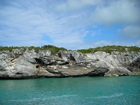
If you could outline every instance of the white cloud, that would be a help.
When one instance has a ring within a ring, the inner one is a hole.
[[[140,26],[127,26],[122,29],[118,29],[118,32],[126,38],[140,38]]]
[[[85,14],[89,16],[87,17],[83,17],[83,20],[87,22],[89,23],[87,24],[104,24],[108,25],[119,24],[127,24],[125,25],[134,24],[140,24],[140,11],[139,13],[140,7],[140,1],[138,0],[105,0],[107,1],[103,0],[67,0],[66,2],[60,3],[59,2],[55,9],[59,11],[59,13],[73,13],[73,12],[77,14],[80,13],[87,13]]]
[[[123,31],[126,34],[131,28],[131,35],[135,33],[137,38],[139,31],[140,16],[139,11],[139,7],[135,5],[140,1],[113,0],[109,1],[103,0],[70,0],[64,1],[40,0],[42,1],[36,0],[27,0],[23,1],[17,0],[9,0],[11,1],[6,1],[6,5],[0,4],[0,44],[7,45],[36,45],[52,44],[65,47],[74,49],[77,48],[90,47],[91,45],[95,46],[102,45],[106,45],[112,43],[107,41],[96,41],[95,43],[91,42],[85,42],[83,38],[89,34],[94,37],[95,35],[99,35],[100,31],[96,30],[88,30],[88,26],[93,28],[98,27],[99,24],[107,25],[122,24],[130,25],[125,27]],[[50,39],[43,39],[45,35],[53,40],[50,43]],[[134,27],[128,27],[132,25]]]
[[[128,26],[123,29],[123,34],[124,32],[125,36],[132,38],[140,38],[140,27],[138,26]]]
[[[104,0],[67,0],[67,1],[56,6],[56,9],[59,11],[63,11],[68,12],[77,10],[85,8],[88,6],[93,6],[102,5],[100,4],[105,3]]]
[[[111,2],[107,2],[107,5],[105,6],[97,6],[95,10],[92,14],[92,18],[95,23],[110,25],[117,24],[127,24],[125,25],[132,24],[136,24],[140,23],[140,11],[139,13],[140,8],[135,5],[139,5],[138,6],[140,5],[140,1],[136,2],[136,0],[132,1],[128,0],[119,0],[115,1],[115,0]]]
[[[58,16],[45,10],[41,7],[30,7],[30,9],[24,9],[20,7],[20,2],[18,5],[18,9],[15,5],[14,7],[9,6],[5,7],[7,9],[1,10],[2,14],[1,17],[3,18],[4,16],[8,19],[2,19],[0,22],[1,24],[6,26],[7,27],[2,30],[0,30],[1,35],[3,35],[4,36],[0,36],[1,38],[0,37],[1,43],[2,41],[4,45],[9,45],[9,43],[13,42],[12,45],[14,42],[14,45],[28,45],[26,44],[33,45],[40,45],[45,44],[44,40],[41,38],[45,35],[46,35],[51,38],[52,38],[52,43],[47,43],[50,42],[46,40],[46,44],[53,44],[57,45],[58,44],[64,46],[65,46],[66,43],[72,44],[76,44],[77,43],[82,42],[83,38],[85,35],[85,33],[80,31],[84,31],[83,29],[81,30],[77,30],[82,27],[81,26],[76,24],[76,20],[77,22],[79,18],[78,17],[80,16],[76,15],[68,16],[59,18],[59,14]],[[74,22],[73,21],[75,21],[75,24],[70,24]],[[70,19],[72,22],[69,22]],[[6,37],[7,35],[8,37],[8,38]]]

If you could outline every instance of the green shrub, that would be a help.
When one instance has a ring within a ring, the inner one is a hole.
[[[111,53],[113,51],[124,52],[128,52],[126,51],[131,52],[140,52],[140,47],[134,46],[118,46],[112,45],[114,46],[106,46],[93,48],[85,49],[81,49],[77,50],[78,52],[85,53],[90,53],[99,51],[103,51],[109,53]],[[27,48],[30,50],[34,49],[37,53],[39,50],[50,50],[53,55],[55,54],[60,50],[68,50],[62,47],[57,47],[53,45],[45,45],[41,47],[29,46],[23,46],[19,47],[15,46],[0,46],[0,51],[7,50],[12,51],[12,49],[15,49],[24,48],[24,50]]]
[[[87,49],[83,49],[77,50],[78,52],[85,53],[92,53],[93,49],[94,48],[91,48]]]

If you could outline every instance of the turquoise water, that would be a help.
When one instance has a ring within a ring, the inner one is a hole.
[[[140,76],[127,76],[123,77],[87,77],[67,78],[46,78],[34,79],[14,80],[0,80],[0,105],[140,105]]]

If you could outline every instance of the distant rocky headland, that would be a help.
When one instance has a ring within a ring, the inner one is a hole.
[[[77,50],[67,50],[67,49],[49,45],[46,45],[42,47],[0,47],[0,78],[7,79],[29,78],[50,77],[65,77],[86,76],[120,76],[135,75],[139,75],[140,73],[140,48],[134,46],[130,47],[122,46],[108,46],[93,48]]]

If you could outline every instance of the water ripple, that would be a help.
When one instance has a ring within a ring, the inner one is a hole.
[[[116,93],[111,95],[105,96],[93,97],[91,98],[108,98],[106,99],[111,98],[123,96],[123,93]]]
[[[33,102],[41,100],[43,101],[53,99],[65,98],[74,97],[78,95],[62,95],[60,96],[53,96],[45,98],[36,98],[28,99],[24,100],[26,99],[20,100],[10,100],[13,101],[17,102],[28,101],[35,101]]]

